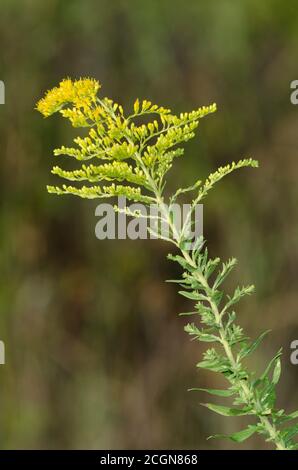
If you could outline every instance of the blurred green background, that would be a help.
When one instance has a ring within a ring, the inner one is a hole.
[[[151,100],[180,112],[216,101],[220,111],[202,122],[197,138],[187,144],[185,157],[177,161],[169,182],[171,189],[205,176],[219,165],[248,155],[260,160],[260,170],[244,170],[225,179],[210,196],[204,209],[204,230],[212,255],[239,258],[239,266],[226,287],[231,290],[235,282],[256,284],[257,294],[241,303],[239,313],[240,321],[252,337],[265,327],[274,330],[249,365],[260,370],[281,345],[284,349],[282,379],[277,404],[290,410],[297,407],[298,367],[290,364],[290,342],[298,337],[297,307],[298,248],[297,186],[298,165],[297,144],[298,108],[290,103],[290,82],[298,77],[298,14],[296,2],[280,0],[205,1],[201,0],[113,0],[0,0],[0,77],[6,84],[6,104],[0,108],[1,175],[0,250],[0,337],[6,344],[6,366],[0,366],[0,449],[20,448],[235,448],[227,441],[205,441],[208,434],[238,431],[244,423],[241,419],[221,418],[198,405],[206,397],[186,391],[190,386],[218,388],[222,384],[215,375],[197,371],[195,365],[205,348],[189,340],[183,329],[185,318],[176,316],[191,305],[179,297],[174,286],[163,282],[179,273],[177,268],[165,259],[169,247],[160,241],[98,241],[94,235],[96,201],[84,201],[74,198],[57,198],[46,193],[45,185],[56,181],[49,171],[54,162],[52,148],[71,142],[76,132],[58,116],[45,120],[33,109],[37,100],[64,77],[93,76],[103,83],[102,93],[130,107],[137,96]],[[240,447],[259,448],[266,446],[257,436]]]

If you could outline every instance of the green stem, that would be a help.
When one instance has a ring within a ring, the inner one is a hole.
[[[235,358],[226,336],[226,332],[222,322],[222,317],[216,305],[209,295],[210,287],[207,280],[202,273],[198,271],[198,267],[194,263],[187,251],[181,249],[181,252],[186,261],[191,265],[197,269],[195,274],[199,282],[204,288],[208,301],[217,323],[219,326],[219,336],[226,355],[234,371],[237,367],[237,362]],[[169,211],[165,204],[161,193],[156,183],[148,171],[142,160],[141,155],[136,154],[136,158],[148,180],[152,191],[155,195],[156,201],[169,225],[172,231],[174,239],[172,241],[177,247],[180,235],[171,219]],[[266,430],[268,437],[275,445],[277,450],[288,450],[283,441],[279,436],[279,433],[275,425],[271,423],[268,417],[257,415],[260,422]],[[245,400],[246,404],[253,402],[256,409],[260,408],[259,404],[252,387],[250,388],[243,379],[239,379],[239,386],[242,391],[241,397]]]
[[[236,369],[237,363],[232,350],[228,342],[226,337],[226,333],[222,323],[222,319],[217,307],[217,305],[213,302],[208,293],[210,289],[208,282],[202,274],[197,272],[196,275],[198,280],[204,288],[206,293],[206,296],[215,318],[219,326],[219,333],[222,345],[227,357],[231,364],[233,369]],[[282,440],[279,438],[278,431],[275,425],[271,423],[269,419],[265,416],[258,416],[260,421],[263,425],[267,431],[269,439],[276,445],[276,450],[287,450],[287,449]],[[247,384],[247,382],[240,378],[239,384],[243,392],[243,396],[248,404],[253,400],[256,409],[259,407],[257,398],[256,398],[254,393],[250,389]],[[193,261],[187,252],[182,250],[183,257],[188,261],[188,263],[197,268],[193,262]]]
[[[209,296],[210,288],[207,280],[201,273],[197,271],[196,274],[198,280],[204,288],[211,308],[215,318],[219,326],[219,333],[222,345],[226,355],[230,362],[233,369],[236,369],[237,363],[226,337],[226,333],[222,323],[222,319],[217,307],[217,306]],[[266,430],[269,438],[275,445],[277,450],[286,450],[286,447],[283,442],[279,437],[277,428],[270,421],[266,416],[258,416],[259,420]],[[173,232],[174,237],[178,240],[180,238],[176,228],[172,222],[168,210],[165,205],[161,196],[155,188],[155,193],[157,201]],[[258,408],[258,401],[255,396],[255,394],[251,391],[246,382],[241,378],[238,383],[242,390],[242,395],[248,405],[253,400],[255,407]],[[188,263],[197,269],[197,268],[187,251],[181,250],[182,255]]]

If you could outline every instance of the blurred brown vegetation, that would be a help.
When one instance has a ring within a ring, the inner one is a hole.
[[[243,156],[252,156],[260,160],[260,169],[242,171],[221,183],[206,202],[204,212],[204,231],[212,254],[239,258],[239,266],[226,289],[231,289],[234,282],[256,284],[257,294],[241,304],[239,315],[242,324],[252,337],[265,327],[274,330],[250,365],[260,370],[281,345],[284,349],[282,382],[279,388],[279,405],[290,410],[297,407],[297,367],[290,364],[290,342],[298,337],[297,306],[298,249],[297,184],[298,167],[297,144],[298,109],[290,103],[290,81],[297,79],[298,15],[296,2],[280,0],[207,1],[189,0],[112,1],[104,0],[2,0],[0,8],[0,78],[6,83],[6,105],[0,107],[1,171],[0,254],[1,277],[0,292],[0,337],[6,344],[6,365],[0,367],[0,445],[2,449],[19,448],[233,448],[233,444],[223,441],[205,441],[209,434],[235,431],[241,428],[241,420],[222,418],[198,406],[205,397],[185,391],[192,386],[218,387],[222,384],[215,375],[199,372],[194,368],[204,348],[189,340],[183,331],[185,319],[176,315],[190,306],[165,280],[178,274],[174,265],[166,261],[168,245],[155,241],[98,241],[94,236],[96,202],[49,196],[44,186],[55,179],[48,173],[53,163],[51,149],[72,140],[73,130],[57,116],[45,121],[32,109],[41,95],[64,77],[92,76],[102,81],[102,93],[130,106],[138,95],[180,112],[216,101],[220,111],[202,122],[197,138],[187,145],[186,154],[171,173],[170,188],[189,183],[220,165]],[[263,441],[256,437],[241,447],[264,447]]]

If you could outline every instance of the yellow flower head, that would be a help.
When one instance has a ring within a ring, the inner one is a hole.
[[[73,81],[68,78],[61,81],[58,87],[56,87],[46,93],[45,97],[38,101],[36,109],[42,114],[47,117],[58,111],[66,104],[71,103],[77,108],[82,108],[85,110],[95,101],[97,93],[100,87],[99,82],[93,79],[85,78]]]

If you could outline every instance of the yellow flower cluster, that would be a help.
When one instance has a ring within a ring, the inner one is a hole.
[[[47,92],[37,104],[37,110],[47,117],[57,112],[70,121],[73,127],[85,127],[90,129],[86,136],[79,136],[74,139],[75,147],[62,147],[54,150],[54,155],[67,155],[79,161],[99,160],[101,164],[88,166],[82,165],[79,169],[67,170],[55,166],[52,172],[62,178],[75,182],[86,181],[99,183],[103,181],[123,183],[127,186],[113,183],[109,186],[90,187],[89,192],[87,187],[76,188],[65,186],[61,188],[49,187],[48,190],[57,194],[74,194],[81,197],[110,197],[122,195],[133,201],[151,202],[150,198],[144,191],[152,192],[154,188],[164,188],[165,176],[172,166],[174,159],[184,153],[180,145],[192,138],[201,118],[217,110],[215,105],[200,108],[191,112],[175,115],[168,109],[158,106],[150,101],[137,99],[134,103],[132,114],[126,116],[121,105],[106,97],[97,96],[100,86],[99,82],[91,78],[83,78],[76,80],[66,78],[60,82],[58,86]],[[103,163],[108,160],[108,164]]]
[[[46,93],[45,97],[38,102],[36,109],[42,114],[47,117],[58,111],[66,104],[70,103],[76,108],[83,108],[86,112],[91,104],[95,102],[97,93],[100,88],[100,85],[98,81],[93,79],[85,78],[73,81],[68,78],[61,81],[58,87],[56,87]]]

